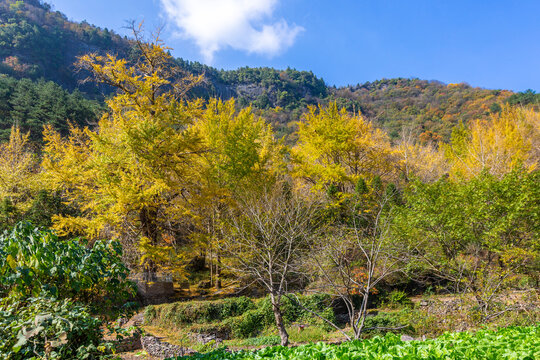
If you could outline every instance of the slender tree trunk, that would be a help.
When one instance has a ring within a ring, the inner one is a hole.
[[[273,310],[276,324],[276,326],[278,329],[281,340],[281,346],[288,346],[289,342],[289,336],[284,325],[282,314],[280,306],[280,296],[276,296],[275,294],[271,294],[272,310]]]
[[[219,249],[219,246],[216,251],[217,251],[216,257],[217,255],[217,257],[215,273],[215,287],[217,290],[221,289],[221,275],[221,257]]]
[[[210,283],[212,284],[214,280],[214,273],[213,256],[213,252],[211,247],[212,245],[210,242],[209,253],[209,263],[210,275]]]
[[[367,291],[366,289],[363,297],[358,319],[356,323],[355,329],[355,339],[359,339],[361,334],[363,331],[365,326],[365,322],[367,315],[367,308],[369,296],[369,286]]]
[[[139,217],[141,223],[143,235],[150,240],[152,246],[158,246],[158,232],[155,220],[157,213],[156,211],[145,207],[140,210]],[[157,271],[157,267],[153,260],[147,260],[145,266],[145,270],[150,277],[154,276]]]

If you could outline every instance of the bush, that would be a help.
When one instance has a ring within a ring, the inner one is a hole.
[[[230,318],[224,321],[224,325],[230,329],[230,333],[232,337],[237,338],[247,338],[257,336],[265,327],[265,323],[263,320],[265,314],[261,310],[257,309],[255,310],[251,310],[238,317]]]
[[[148,323],[154,323],[167,326],[178,326],[187,324],[206,323],[217,321],[221,321],[230,318],[239,316],[250,310],[256,309],[253,301],[246,297],[239,297],[237,298],[228,298],[223,300],[209,301],[200,301],[180,302],[147,307],[145,314],[145,321]]]
[[[246,297],[239,297],[213,301],[196,301],[148,306],[145,311],[145,322],[157,326],[168,327],[172,326],[180,328],[191,324],[191,331],[200,332],[218,332],[225,333],[235,338],[246,338],[257,336],[263,329],[275,326],[275,320],[271,302],[269,297],[254,301]],[[328,324],[301,307],[296,300],[292,300],[287,297],[282,297],[282,309],[283,317],[286,323],[300,322],[319,326],[326,330],[333,330]],[[331,321],[335,321],[335,315],[332,306],[332,296],[316,294],[317,295],[298,296],[298,300],[307,308],[318,313]]]
[[[69,300],[59,300],[41,297],[28,299],[28,302],[18,301],[10,303],[4,300],[0,307],[0,358],[16,360],[33,358],[60,359],[99,359],[106,358],[111,346],[102,343],[102,334],[100,330],[101,321],[91,316],[86,308]]]
[[[387,297],[388,304],[392,306],[404,305],[408,306],[412,305],[412,302],[404,291],[397,290],[393,290]]]
[[[286,323],[291,323],[300,321],[310,324],[318,324],[323,321],[310,312],[304,309],[303,307],[315,312],[331,321],[335,321],[335,315],[332,306],[332,296],[325,294],[315,294],[311,295],[300,295],[292,298],[286,297],[282,297],[281,308],[283,317]],[[258,304],[257,308],[263,312],[263,322],[267,325],[273,325],[275,321],[270,298],[266,297]]]

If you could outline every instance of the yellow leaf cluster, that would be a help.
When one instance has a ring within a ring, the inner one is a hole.
[[[99,81],[115,86],[120,90],[119,94],[107,101],[110,110],[101,118],[97,130],[71,128],[69,137],[63,138],[51,128],[46,128],[43,166],[47,170],[50,182],[64,191],[69,201],[82,210],[82,215],[75,217],[55,217],[55,228],[62,232],[82,232],[93,238],[102,236],[105,232],[120,236],[140,236],[141,232],[155,243],[159,240],[159,226],[165,220],[165,214],[185,212],[181,200],[181,192],[194,178],[191,161],[201,149],[199,140],[189,129],[201,110],[201,101],[185,101],[181,99],[184,91],[199,80],[191,77],[174,84],[168,78],[173,73],[169,67],[171,58],[160,43],[141,44],[141,60],[135,65],[128,65],[125,60],[111,56],[87,55],[80,58],[79,65],[92,72]]]
[[[454,131],[451,144],[445,147],[446,155],[451,164],[450,176],[469,179],[476,176],[485,169],[495,176],[501,176],[522,165],[530,171],[536,168],[540,157],[540,114],[530,109],[505,106],[500,114],[495,114],[488,120],[479,120],[471,123],[468,129],[462,127]]]
[[[294,175],[305,180],[314,185],[314,189],[322,189],[332,185],[337,186],[340,191],[353,187],[360,177],[371,178],[376,176],[385,177],[391,177],[395,169],[394,162],[395,153],[386,134],[381,130],[376,128],[360,115],[351,115],[341,108],[341,111],[334,101],[327,106],[311,107],[305,117],[305,121],[299,124],[298,143],[292,150],[292,155],[295,166]]]

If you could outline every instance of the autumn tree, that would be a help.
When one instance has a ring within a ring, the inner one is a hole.
[[[399,160],[398,165],[406,181],[417,178],[424,182],[432,182],[437,180],[449,172],[448,161],[439,147],[439,143],[435,143],[431,141],[421,141],[413,130],[404,128],[400,137],[395,144],[396,155]]]
[[[16,127],[12,127],[8,142],[0,144],[0,210],[1,222],[0,227],[5,228],[14,224],[20,216],[26,212],[31,208],[34,196],[38,193],[41,188],[41,184],[39,170],[39,163],[37,157],[31,150],[29,143],[29,133],[25,134],[21,133],[20,129]]]
[[[451,143],[445,147],[446,156],[451,163],[451,175],[455,177],[472,178],[478,175],[485,169],[491,174],[501,177],[505,174],[521,166],[525,166],[529,170],[536,169],[540,156],[540,114],[533,110],[507,106],[499,113],[495,114],[488,120],[480,120],[472,122],[468,127],[462,124],[455,128],[452,134]]]
[[[85,55],[79,59],[79,67],[90,72],[97,81],[118,88],[118,94],[106,102],[110,110],[103,115],[96,130],[72,128],[68,137],[64,138],[50,127],[46,128],[44,135],[45,142],[43,167],[47,170],[49,181],[65,191],[69,203],[79,207],[82,213],[78,216],[56,216],[54,227],[61,233],[81,232],[93,239],[108,235],[119,236],[126,242],[128,249],[136,249],[140,244],[145,268],[151,272],[156,271],[156,264],[179,260],[173,245],[182,229],[178,224],[185,211],[185,199],[188,187],[195,176],[192,167],[194,159],[201,150],[200,140],[189,130],[194,120],[200,116],[201,103],[197,101],[184,101],[185,93],[201,79],[180,75],[165,47],[158,38],[148,44],[142,40],[139,32],[135,32],[139,57],[134,64],[128,64],[126,60],[110,55],[103,56],[95,54]],[[133,258],[138,258],[141,254],[132,253]]]
[[[216,258],[215,270],[216,280],[216,287],[220,287],[220,256],[218,242],[222,236],[220,224],[223,220],[229,207],[234,206],[240,193],[263,186],[268,186],[282,166],[282,159],[283,147],[275,140],[271,127],[262,119],[255,117],[250,108],[237,110],[234,99],[224,102],[219,100],[211,99],[206,106],[201,118],[194,124],[193,130],[200,139],[202,145],[206,150],[196,159],[197,175],[197,192],[193,191],[192,208],[193,217],[199,229],[194,235],[202,239],[204,244]]]
[[[295,166],[294,173],[296,177],[304,180],[318,190],[328,190],[333,188],[341,192],[351,191],[361,177],[369,179],[376,177],[390,178],[394,171],[393,152],[386,134],[381,130],[376,128],[360,115],[352,115],[341,109],[333,102],[327,106],[311,107],[303,122],[299,122],[298,139],[297,145],[291,150]]]

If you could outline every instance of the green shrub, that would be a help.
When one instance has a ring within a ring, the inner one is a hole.
[[[248,311],[240,316],[228,319],[223,322],[230,330],[231,337],[238,338],[247,338],[256,336],[266,327],[263,321],[264,314],[258,309]]]
[[[248,311],[255,309],[255,305],[253,301],[246,297],[238,297],[212,301],[200,301],[180,302],[148,307],[145,312],[145,321],[148,323],[153,323],[157,325],[170,326],[170,325],[177,326],[188,324],[199,324],[225,320],[226,319],[239,316]]]
[[[26,359],[97,359],[106,358],[110,348],[109,344],[102,343],[102,334],[100,330],[101,321],[91,316],[86,308],[69,300],[59,300],[42,298],[29,298],[27,302],[20,301],[10,302],[4,301],[0,306],[0,358],[13,360]]]
[[[398,290],[394,290],[388,294],[387,299],[388,304],[392,306],[404,305],[408,306],[412,305],[412,302],[404,291]]]
[[[315,312],[331,321],[335,321],[335,315],[332,306],[332,296],[325,294],[315,294],[311,295],[300,295],[296,297],[282,297],[281,308],[283,317],[286,323],[303,322],[311,324],[318,324],[323,321],[310,312],[304,309],[303,307]],[[257,307],[263,314],[262,320],[266,326],[273,325],[275,321],[270,298],[266,297],[265,299],[259,302]]]
[[[269,297],[254,301],[246,297],[238,297],[212,301],[200,301],[180,302],[146,307],[144,318],[146,323],[164,327],[184,327],[188,324],[194,332],[208,332],[217,331],[226,333],[235,338],[246,338],[257,336],[266,328],[275,326],[275,320],[271,302]],[[287,324],[298,322],[315,325],[328,330],[333,330],[328,324],[300,306],[297,300],[283,297],[281,307],[284,320]],[[332,306],[332,299],[330,295],[318,295],[298,296],[298,300],[307,308],[318,313],[331,321],[335,321],[335,315]]]
[[[240,315],[244,313],[249,310],[254,310],[255,306],[252,300],[247,297],[244,296],[236,298],[228,298],[223,300],[222,306],[220,310],[220,318],[223,319]]]

